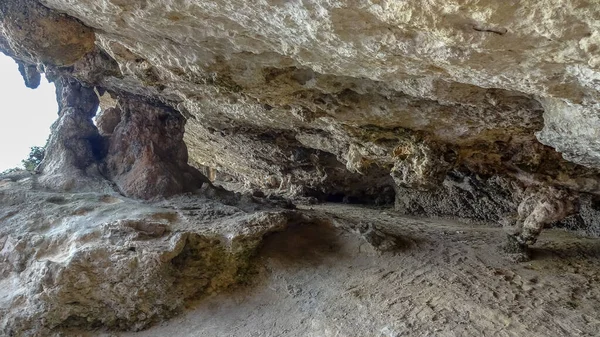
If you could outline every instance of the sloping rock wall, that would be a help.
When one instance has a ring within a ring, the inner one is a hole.
[[[123,330],[138,330],[178,313],[190,301],[248,282],[252,272],[254,253],[267,234],[287,229],[288,224],[313,221],[294,211],[279,209],[225,192],[229,205],[225,205],[207,185],[200,195],[189,195],[151,203],[145,203],[116,195],[91,192],[81,193],[50,192],[36,189],[38,176],[0,180],[0,291],[0,334],[7,336],[50,336],[55,329],[78,327],[87,328],[101,326],[105,328]]]

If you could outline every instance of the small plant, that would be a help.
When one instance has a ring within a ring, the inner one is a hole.
[[[22,171],[22,169],[20,168],[11,168],[9,169],[8,169],[4,171],[0,172],[0,176],[16,172]]]
[[[34,171],[39,164],[40,164],[44,157],[45,153],[45,147],[32,146],[28,158],[27,158],[21,161],[24,167],[27,171]]]

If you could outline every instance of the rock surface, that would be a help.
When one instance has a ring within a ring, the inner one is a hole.
[[[544,233],[533,251],[534,259],[527,263],[517,264],[509,262],[497,253],[497,246],[505,236],[503,229],[469,225],[458,221],[419,219],[381,211],[346,205],[319,205],[312,208],[336,218],[337,228],[319,227],[280,233],[273,237],[292,244],[269,240],[260,253],[261,271],[258,282],[250,289],[211,297],[179,318],[145,331],[134,333],[117,333],[117,337],[208,336],[374,336],[378,337],[401,336],[527,336],[595,336],[600,322],[597,310],[600,294],[598,285],[600,253],[597,240],[575,237],[563,231],[551,230]],[[347,228],[367,224],[389,233],[397,233],[402,243],[399,250],[383,253],[376,251]]]
[[[48,336],[56,329],[79,327],[88,328],[97,326],[121,330],[139,330],[181,311],[186,303],[205,295],[218,292],[248,281],[252,273],[252,257],[265,235],[284,230],[289,224],[312,220],[292,211],[282,211],[224,192],[230,205],[221,204],[207,185],[205,192],[211,199],[199,195],[185,196],[153,203],[144,203],[112,194],[92,193],[55,193],[35,189],[37,176],[0,180],[0,302],[0,332],[7,336]]]
[[[104,156],[103,141],[92,121],[98,107],[98,98],[93,88],[84,85],[72,78],[60,78],[55,82],[59,109],[58,120],[51,126],[52,132],[48,142],[45,156],[37,170],[43,173],[43,177],[39,178],[39,183],[44,187],[60,191],[112,191],[110,184],[100,176],[98,162]]]
[[[86,54],[94,49],[95,37],[93,30],[83,25],[74,18],[52,11],[35,0],[5,0],[0,5],[0,13],[1,29],[0,46],[5,53],[29,63],[41,63],[56,66],[70,66]]]
[[[522,199],[524,191],[521,186],[513,181],[497,176],[483,178],[460,171],[452,171],[444,180],[441,187],[427,191],[416,191],[399,186],[396,191],[396,209],[403,213],[430,217],[442,215],[466,219],[474,219],[486,221],[493,224],[499,224],[505,219],[510,218]]]
[[[208,167],[238,180],[244,186],[294,195],[343,196],[372,200],[378,194],[355,182],[363,181],[376,190],[390,189],[394,182],[381,176],[405,170],[397,159],[399,149],[433,144],[433,149],[450,162],[442,165],[429,159],[436,172],[423,168],[426,179],[442,182],[444,171],[465,166],[471,173],[509,175],[520,181],[554,185],[592,193],[600,191],[597,180],[593,110],[598,98],[596,83],[598,60],[593,51],[598,47],[597,5],[572,1],[559,4],[534,2],[517,4],[436,2],[425,4],[400,4],[391,1],[319,2],[203,2],[92,1],[43,0],[45,6],[72,16],[93,29],[97,47],[85,56],[78,54],[70,74],[89,84],[149,97],[172,106],[187,118],[185,138],[192,163],[199,167]],[[591,168],[572,166],[536,140],[563,152],[566,159]],[[5,28],[5,39],[18,41],[20,35]],[[549,22],[545,29],[539,29],[538,21]],[[414,171],[419,160],[405,167]],[[34,2],[25,2],[24,8],[34,7]],[[5,15],[8,26],[14,19]],[[65,54],[70,50],[57,44]],[[557,174],[555,166],[560,165],[561,174]]]
[[[152,104],[139,97],[121,96],[117,107],[101,115],[96,121],[111,135],[107,137],[107,156],[103,159],[106,176],[115,183],[120,192],[127,196],[144,199],[151,199],[157,197],[166,197],[186,192],[191,192],[201,187],[203,182],[209,182],[200,172],[188,165],[188,153],[183,138],[185,121],[179,112],[159,103]],[[110,114],[121,114],[118,118]],[[107,130],[107,124],[112,124]]]
[[[436,217],[464,218],[504,229],[519,249],[535,244],[543,228],[558,226],[597,236],[600,187],[599,109],[600,105],[600,5],[590,0],[401,2],[389,0],[200,1],[92,0],[8,0],[0,2],[0,50],[16,60],[27,87],[37,87],[42,72],[56,84],[60,110],[42,163],[34,175],[13,174],[0,182],[0,257],[3,323],[6,334],[43,334],[66,328],[103,326],[107,328],[141,329],[178,311],[186,301],[241,282],[264,235],[308,219],[284,208],[294,208],[285,197],[306,203],[324,201],[382,205],[394,203],[399,213]],[[364,239],[376,250],[397,252],[407,241],[371,222],[343,227]],[[392,336],[405,330],[385,327],[381,334]],[[242,197],[209,183],[243,192]],[[593,331],[581,323],[572,329]]]
[[[384,191],[391,191],[393,186],[439,187],[446,173],[456,168],[476,175],[509,177],[527,186],[541,184],[590,193],[600,192],[596,159],[593,110],[598,98],[596,81],[598,61],[594,51],[598,46],[598,5],[580,2],[499,4],[495,2],[404,4],[391,1],[309,2],[208,2],[82,1],[43,0],[43,5],[76,18],[94,30],[97,48],[75,62],[69,74],[91,85],[146,96],[151,100],[164,102],[187,118],[185,137],[191,163],[199,168],[206,167],[236,181],[247,188],[296,196],[313,196],[324,200],[339,199],[373,201]],[[537,140],[562,152],[567,160]],[[401,151],[415,149],[414,155]],[[541,30],[540,21],[549,23]]]
[[[179,317],[139,332],[106,331],[103,327],[90,330],[75,326],[58,328],[57,336],[107,337],[218,336],[399,336],[478,336],[494,334],[501,336],[594,336],[600,322],[597,311],[600,295],[597,279],[600,275],[598,239],[581,238],[560,230],[545,231],[533,252],[534,260],[516,265],[497,253],[505,234],[502,229],[447,220],[419,219],[399,215],[393,211],[337,204],[312,206],[314,216],[330,219],[329,222],[290,226],[265,238],[253,261],[256,268],[250,283],[243,287],[206,296]],[[146,237],[144,242],[132,240],[139,247],[149,247],[156,239]],[[134,225],[138,229],[124,231],[126,235],[154,232]],[[158,210],[152,206],[149,214]],[[186,201],[182,198],[171,203]],[[140,205],[130,205],[138,210]]]
[[[529,191],[518,207],[518,215],[516,220],[509,231],[509,234],[514,236],[519,244],[526,246],[533,245],[544,228],[554,223],[564,219],[570,215],[578,211],[578,203],[575,198],[562,191],[551,188],[544,188],[532,191]]]

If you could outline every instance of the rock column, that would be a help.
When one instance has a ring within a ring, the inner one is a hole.
[[[94,89],[84,85],[72,78],[61,77],[55,81],[59,110],[59,119],[51,126],[52,132],[46,148],[45,158],[37,169],[42,174],[39,181],[43,187],[63,191],[112,191],[110,183],[105,180],[100,173],[98,163],[104,156],[104,145],[103,140],[92,120],[97,110],[99,101]]]

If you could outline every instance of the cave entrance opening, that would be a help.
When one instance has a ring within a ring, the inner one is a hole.
[[[9,57],[0,53],[0,88],[2,107],[0,111],[0,172],[15,168],[23,168],[22,160],[27,159],[32,147],[44,147],[50,134],[50,127],[57,117],[58,106],[56,100],[54,84],[50,83],[42,76],[41,82],[38,88],[34,90],[27,88],[19,71],[17,63]]]

